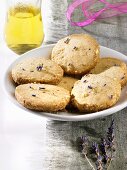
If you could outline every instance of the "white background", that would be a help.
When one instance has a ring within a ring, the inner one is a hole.
[[[2,77],[4,73],[4,72],[10,63],[18,56],[6,47],[6,45],[4,41],[4,36],[3,30],[5,21],[5,17],[6,9],[5,0],[0,0],[0,55],[0,170],[43,170],[43,166],[42,163],[44,158],[45,146],[45,135],[46,123],[46,119],[42,118],[42,117],[27,113],[20,110],[9,101],[4,94],[2,84]]]

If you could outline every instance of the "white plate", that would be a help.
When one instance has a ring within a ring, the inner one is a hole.
[[[37,57],[44,56],[45,58],[49,58],[51,53],[51,51],[54,45],[48,45],[30,51],[24,54],[13,62],[9,67],[5,73],[3,82],[4,90],[11,101],[21,109],[27,111],[25,112],[29,112],[46,117],[54,120],[69,121],[80,121],[93,119],[110,115],[116,112],[121,110],[127,106],[127,98],[126,96],[127,86],[122,90],[122,94],[117,104],[114,106],[108,109],[101,111],[93,113],[86,114],[76,113],[59,112],[56,114],[48,113],[44,112],[40,112],[29,110],[24,107],[18,103],[14,96],[15,86],[13,82],[11,77],[11,73],[12,67],[20,61],[26,58],[33,57]],[[111,56],[122,60],[127,63],[127,56],[124,55],[118,52],[108,48],[101,46],[101,57],[107,56]]]

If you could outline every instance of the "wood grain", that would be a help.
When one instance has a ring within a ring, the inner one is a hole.
[[[88,121],[80,122],[70,122],[48,121],[47,124],[47,131],[46,129],[47,135],[46,139],[47,151],[46,158],[44,164],[44,170],[89,170],[91,169],[86,161],[78,151],[75,146],[75,142],[78,136],[85,134],[92,140],[99,140],[101,136],[103,136],[106,132],[106,130],[109,125],[112,118],[115,120],[115,129],[116,145],[117,149],[116,150],[114,159],[109,169],[112,170],[127,170],[127,123],[126,125],[127,119],[127,109],[126,109],[107,117],[100,119]],[[106,46],[121,52],[127,54],[127,15],[116,17],[110,19],[100,20],[89,26],[82,28],[76,27],[72,27],[68,22],[65,16],[65,12],[69,3],[73,2],[70,0],[48,0],[46,7],[47,15],[46,33],[45,42],[48,43],[53,43],[57,41],[66,35],[74,33],[88,33],[92,35],[99,41],[101,45]],[[73,15],[74,20],[78,20],[82,19],[82,14],[80,10],[77,10],[74,16]]]

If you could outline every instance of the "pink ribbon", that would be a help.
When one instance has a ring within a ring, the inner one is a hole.
[[[119,2],[111,4],[112,3],[107,2],[107,0],[75,0],[68,8],[66,14],[67,19],[69,20],[72,26],[76,26],[83,27],[88,25],[94,22],[95,20],[100,19],[108,18],[119,15],[126,13],[127,13],[127,2]],[[79,7],[80,5],[82,6],[82,10],[84,15],[86,19],[84,21],[78,22],[73,22],[71,18],[73,13],[75,9]],[[98,2],[100,2],[103,6],[103,8],[97,11],[91,8]]]

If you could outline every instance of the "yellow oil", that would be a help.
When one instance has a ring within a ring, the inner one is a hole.
[[[17,6],[13,8],[11,8],[9,9],[6,23],[5,30],[5,39],[7,44],[9,48],[16,52],[16,53],[21,54],[27,51],[37,47],[41,45],[43,41],[44,37],[43,26],[40,9],[37,8],[32,6]]]

